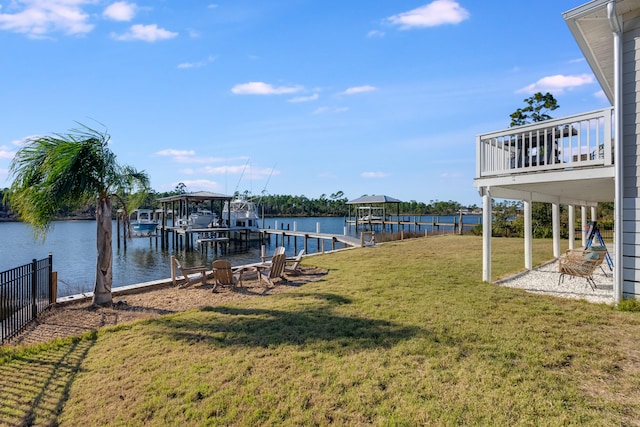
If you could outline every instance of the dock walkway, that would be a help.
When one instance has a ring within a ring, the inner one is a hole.
[[[277,229],[262,229],[261,232],[267,235],[276,235],[276,241],[279,235],[283,240],[285,237],[299,237],[304,239],[304,247],[307,251],[307,239],[316,239],[324,241],[331,241],[331,250],[335,250],[336,243],[341,243],[347,246],[356,247],[363,246],[363,242],[361,238],[346,235],[326,233],[322,233],[303,231],[297,231]],[[321,247],[324,248],[324,243]]]

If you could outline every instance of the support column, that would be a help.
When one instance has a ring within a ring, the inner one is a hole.
[[[525,268],[530,270],[532,267],[532,204],[531,200],[523,200],[524,208],[524,231],[525,239],[524,246]]]
[[[593,206],[591,208],[591,221],[596,221],[597,219],[597,207]]]
[[[552,203],[552,222],[553,244],[553,254],[555,258],[559,258],[560,254],[560,207],[558,203]]]
[[[575,206],[573,205],[569,205],[568,208],[568,222],[569,244],[569,249],[574,249],[575,237]]]
[[[482,188],[483,198],[483,227],[482,225],[483,233],[483,274],[482,279],[486,282],[491,282],[491,248],[492,226],[492,200],[489,189],[485,187],[486,188]]]
[[[586,229],[587,223],[587,211],[585,206],[581,206],[581,246],[585,248],[587,241],[587,233]]]

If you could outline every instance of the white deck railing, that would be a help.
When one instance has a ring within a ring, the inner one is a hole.
[[[476,178],[576,168],[609,166],[613,164],[613,138],[612,131],[613,107],[602,110],[510,128],[504,130],[476,136],[477,151],[476,158]]]

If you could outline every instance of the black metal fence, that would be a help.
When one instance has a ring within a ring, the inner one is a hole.
[[[52,256],[50,253],[48,257],[41,260],[34,259],[31,263],[8,270],[0,273],[0,345],[4,343],[19,333],[42,312],[48,308],[54,302],[52,260]]]

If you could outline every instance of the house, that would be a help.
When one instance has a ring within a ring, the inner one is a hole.
[[[568,206],[570,248],[574,241],[573,231],[578,208],[583,224],[595,217],[595,208],[598,202],[613,201],[615,208],[614,255],[614,298],[616,302],[628,297],[640,297],[640,137],[640,83],[640,0],[594,0],[564,13],[563,17],[612,106],[605,109],[479,135],[476,139],[477,156],[475,185],[483,199],[483,223],[490,226],[492,199],[499,198],[519,200],[523,202],[525,229],[525,268],[532,268],[531,202],[538,201],[552,204],[553,242],[554,256],[560,257],[560,237],[559,208],[561,204]],[[491,281],[491,227],[486,225],[483,229],[483,280]]]

